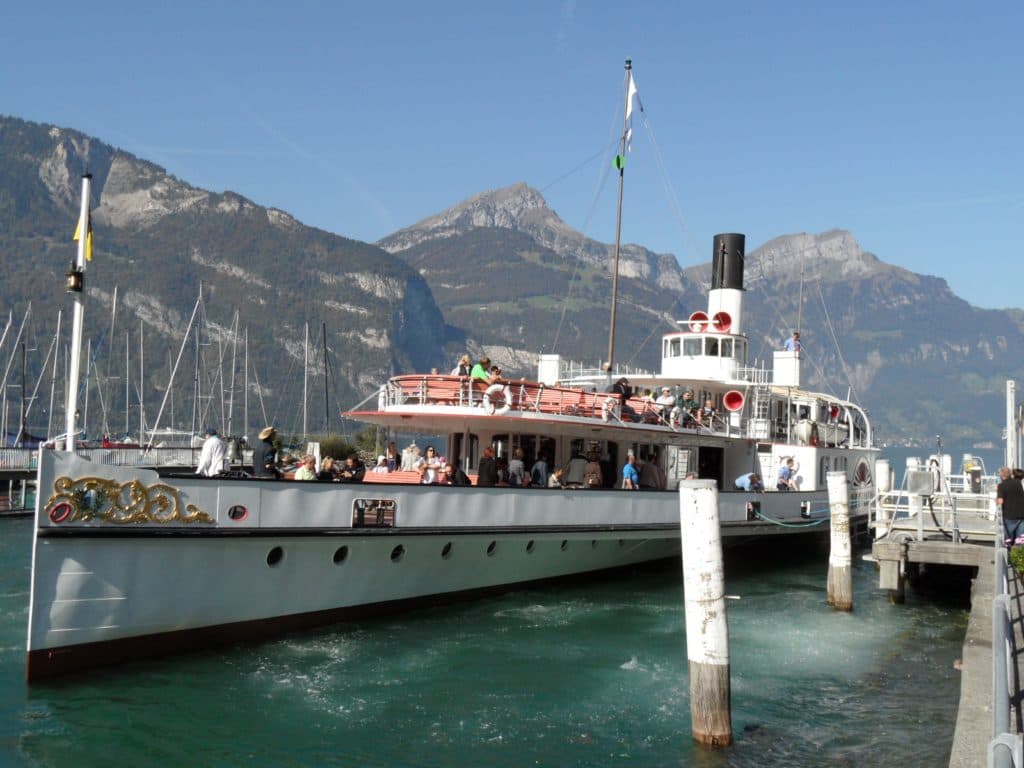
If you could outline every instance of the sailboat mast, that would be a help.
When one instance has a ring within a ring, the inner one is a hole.
[[[67,274],[66,290],[72,294],[74,301],[71,355],[67,396],[66,419],[66,451],[74,451],[75,442],[77,413],[78,405],[77,401],[81,362],[81,344],[83,335],[84,315],[83,293],[84,289],[84,276],[87,248],[87,244],[90,239],[90,212],[89,207],[91,174],[85,173],[82,178],[82,193],[78,231],[79,235],[76,260]]]
[[[309,325],[307,321],[305,325],[304,354],[304,368],[303,391],[303,404],[302,408],[303,418],[302,424],[303,428],[303,439],[305,440],[308,436],[307,408],[308,402],[308,367],[309,345]]]
[[[47,436],[49,439],[52,435],[54,405],[56,386],[59,351],[60,353],[59,344],[62,315],[62,310],[58,310],[56,330],[54,341],[54,356],[49,406],[48,413]]]
[[[140,372],[138,385],[139,419],[139,445],[146,443],[144,435],[145,429],[144,396],[145,379],[144,364],[144,347],[143,322],[140,318],[139,331],[139,358]]]
[[[324,381],[325,403],[325,435],[330,434],[330,417],[328,393],[328,363],[327,352],[326,329],[325,321],[322,325],[322,333],[324,364]]]
[[[125,424],[124,435],[127,437],[130,433],[130,421],[129,417],[130,399],[130,334],[127,330],[125,334]],[[141,445],[142,436],[140,435],[139,439]]]
[[[243,436],[247,437],[249,425],[249,395],[248,372],[249,368],[248,355],[248,329],[246,326],[244,341],[244,361],[245,369],[243,385],[244,385],[243,412]]]
[[[24,444],[26,430],[26,345],[23,341],[21,347],[21,390],[20,413],[20,422],[18,435],[15,447],[20,447]]]
[[[619,173],[616,231],[616,235],[612,279],[612,289],[610,317],[608,353],[606,367],[608,378],[610,383],[613,373],[616,319],[618,278],[621,238],[622,208],[624,181],[625,156],[627,148],[627,139],[631,92],[631,60],[627,58],[625,62],[626,78],[623,129],[620,145],[620,151],[615,160]]]

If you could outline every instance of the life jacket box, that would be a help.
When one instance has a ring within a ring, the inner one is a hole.
[[[931,496],[934,492],[935,478],[932,472],[927,470],[908,470],[906,474],[907,492],[912,495],[923,496]]]

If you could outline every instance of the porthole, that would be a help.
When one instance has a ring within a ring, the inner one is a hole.
[[[535,541],[530,539],[526,545],[526,552],[529,554],[533,552],[535,548]]]
[[[333,562],[339,565],[346,561],[349,553],[349,549],[347,545],[343,545],[334,551]]]
[[[233,505],[228,509],[227,514],[230,520],[238,522],[246,519],[248,515],[248,509],[243,505]]]
[[[399,562],[403,557],[405,553],[404,545],[398,545],[393,548],[390,555],[391,562]]]
[[[568,547],[568,541],[566,540],[562,540],[561,543],[560,548],[562,551],[566,551]]]
[[[277,566],[284,558],[284,553],[283,548],[279,546],[274,546],[268,553],[266,559],[267,565],[271,567]]]
[[[496,550],[497,545],[496,541],[491,541],[487,548],[486,552],[488,556],[493,556]]]
[[[444,546],[441,553],[441,557],[444,559],[448,559],[451,557],[452,547],[452,542],[447,542]]]

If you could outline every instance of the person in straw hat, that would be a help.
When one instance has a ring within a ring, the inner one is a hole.
[[[253,452],[253,473],[255,477],[264,478],[274,478],[278,477],[277,464],[277,453],[273,441],[276,436],[276,431],[274,427],[268,426],[259,433],[259,441],[255,446]]]

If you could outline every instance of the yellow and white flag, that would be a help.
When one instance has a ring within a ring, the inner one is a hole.
[[[93,243],[93,227],[91,221],[91,211],[87,217],[87,230],[85,248],[85,256],[88,261],[92,261]],[[79,241],[81,231],[81,222],[79,222],[77,226],[72,240],[76,242]]]

